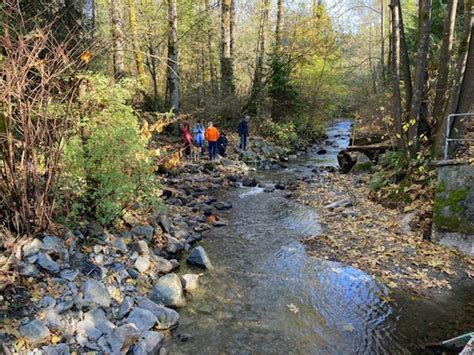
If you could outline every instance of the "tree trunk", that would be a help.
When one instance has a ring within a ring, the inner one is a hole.
[[[231,0],[230,3],[230,54],[233,59],[234,56],[235,36],[235,0]]]
[[[409,58],[409,52],[406,40],[404,25],[403,17],[403,13],[400,2],[398,0],[399,4],[398,8],[399,10],[400,32],[401,65],[402,69],[404,83],[405,97],[405,110],[408,114],[411,108],[411,102],[413,93],[411,73]]]
[[[258,38],[256,60],[256,65],[255,69],[251,95],[248,105],[251,111],[255,111],[257,117],[260,117],[262,100],[261,94],[262,90],[262,80],[263,68],[265,53],[265,31],[267,26],[267,22],[269,13],[269,0],[261,0],[261,5],[260,18]]]
[[[113,65],[114,77],[116,81],[121,80],[124,76],[124,70],[125,66],[124,61],[124,45],[123,22],[122,10],[121,7],[120,0],[110,0],[110,9],[111,27],[112,33],[113,55]]]
[[[221,3],[221,74],[221,94],[224,98],[235,95],[234,71],[233,64],[233,59],[231,49],[231,10],[232,0],[222,0]]]
[[[435,98],[434,102],[432,115],[436,122],[440,122],[444,114],[447,98],[448,82],[453,42],[453,38],[456,16],[457,0],[448,0],[447,7],[447,12],[444,23],[443,34],[443,40],[440,52],[439,68],[438,73]]]
[[[462,33],[461,33],[458,51],[458,57],[456,65],[456,70],[453,81],[448,108],[442,117],[436,128],[434,146],[434,154],[435,158],[440,159],[443,157],[444,146],[446,137],[447,123],[447,115],[458,112],[459,100],[465,72],[469,46],[472,31],[473,21],[473,10],[474,0],[465,0],[464,5],[464,17]]]
[[[470,113],[474,104],[474,31],[474,27],[471,27],[471,33],[469,49],[464,76],[461,88],[458,106],[457,113]],[[454,119],[452,127],[453,138],[462,138],[464,135],[467,122],[472,122],[473,117],[459,117]]]
[[[179,114],[179,83],[178,60],[177,15],[177,0],[168,0],[168,45],[167,68],[166,104],[167,108],[173,111],[175,114]]]
[[[144,66],[143,61],[143,56],[139,45],[137,29],[137,22],[136,11],[135,0],[128,0],[129,10],[129,20],[131,40],[133,48],[136,67],[137,69],[137,73],[140,82],[143,87],[143,90],[146,83],[146,78]]]
[[[283,0],[278,0],[277,5],[277,15],[275,33],[275,49],[276,53],[279,53],[281,49],[282,45],[282,34],[283,20],[284,4]]]
[[[384,31],[385,21],[384,17],[385,15],[385,1],[381,0],[380,7],[381,18],[380,27],[380,42],[381,48],[380,59],[380,63],[381,69],[380,67],[381,84],[383,89],[382,92],[383,92],[386,84],[385,69],[385,35]]]
[[[419,143],[418,136],[418,129],[420,114],[420,110],[422,102],[423,91],[425,80],[425,76],[427,71],[429,47],[429,40],[431,28],[431,20],[432,0],[420,0],[420,4],[419,19],[420,23],[419,46],[416,63],[415,74],[415,78],[410,112],[408,132],[408,146],[411,158],[413,158],[418,150]]]
[[[211,92],[215,95],[217,95],[218,91],[217,75],[216,68],[214,62],[214,54],[213,47],[214,31],[212,22],[210,2],[209,0],[205,0],[205,7],[206,15],[210,23],[209,27],[207,31],[207,48],[209,64],[209,68],[211,88]]]
[[[393,95],[393,104],[394,122],[398,147],[404,158],[406,158],[406,149],[402,124],[401,92],[400,89],[400,39],[399,16],[399,0],[391,0],[392,26],[392,40],[391,38],[392,47],[391,51],[392,53],[392,73]]]

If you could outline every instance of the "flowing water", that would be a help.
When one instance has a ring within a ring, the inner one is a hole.
[[[400,354],[421,352],[419,345],[426,341],[445,338],[464,331],[474,330],[473,283],[429,301],[415,300],[401,294],[392,296],[395,301],[387,302],[387,289],[364,272],[336,262],[322,261],[309,257],[300,241],[302,237],[319,234],[323,227],[316,211],[285,198],[284,192],[265,193],[259,188],[242,188],[220,192],[219,198],[233,203],[233,209],[220,215],[229,222],[227,227],[213,229],[201,244],[206,250],[215,267],[213,271],[203,273],[200,289],[191,296],[187,307],[180,311],[181,319],[177,333],[191,336],[186,342],[173,342],[168,346],[172,354]],[[335,144],[327,147],[328,155],[309,153],[292,161],[287,169],[278,169],[256,173],[258,178],[269,183],[309,175],[314,166],[337,165],[337,152],[349,144],[350,122],[341,121],[328,130],[329,141]],[[198,272],[195,268],[181,272]]]

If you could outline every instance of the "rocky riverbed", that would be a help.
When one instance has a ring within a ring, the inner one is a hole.
[[[433,311],[432,305],[417,305],[427,311],[408,323],[408,314],[418,314],[404,296],[396,302],[384,285],[371,276],[384,268],[366,268],[370,253],[381,253],[394,247],[370,248],[370,238],[348,250],[348,244],[360,242],[339,232],[359,223],[369,223],[367,233],[380,224],[365,215],[366,206],[353,199],[352,187],[358,195],[365,193],[359,187],[363,180],[339,182],[337,173],[337,153],[346,142],[347,135],[341,135],[339,128],[329,133],[331,141],[323,146],[314,146],[309,154],[290,156],[283,150],[258,140],[254,144],[256,148],[248,152],[234,152],[216,162],[184,163],[174,172],[160,176],[165,210],[145,217],[131,208],[114,228],[106,229],[92,221],[75,230],[65,230],[18,241],[15,254],[9,257],[21,276],[7,279],[2,286],[1,305],[0,342],[5,353],[62,354],[91,352],[103,354],[154,354],[203,352],[208,353],[266,350],[273,353],[294,351],[309,353],[321,348],[326,352],[351,350],[386,352],[402,352],[414,349],[409,336],[414,325],[433,321],[437,324],[442,315]],[[462,298],[442,307],[454,314],[459,314],[459,309],[473,313]],[[306,244],[317,258],[309,257],[300,242],[301,238],[322,233],[321,238],[306,239]],[[339,243],[349,242],[344,248],[324,242],[332,229]],[[459,324],[450,326],[451,331],[461,331],[466,324],[465,316],[459,316]],[[354,255],[361,247],[371,252],[364,257]],[[443,276],[451,269],[438,269]],[[399,331],[398,324],[411,324]],[[444,336],[442,328],[436,332]]]

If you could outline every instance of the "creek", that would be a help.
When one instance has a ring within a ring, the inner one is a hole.
[[[216,269],[204,273],[199,290],[192,294],[187,306],[180,311],[181,319],[177,333],[190,336],[186,342],[173,341],[167,346],[172,354],[397,354],[422,353],[421,345],[434,340],[444,339],[474,329],[473,283],[468,284],[451,291],[445,291],[429,300],[415,299],[400,292],[389,294],[388,289],[369,275],[355,268],[333,261],[318,260],[307,255],[300,241],[304,236],[320,234],[325,227],[317,212],[285,197],[285,191],[265,192],[260,188],[245,188],[214,191],[215,197],[233,203],[233,209],[219,214],[229,223],[226,227],[212,229],[201,242]],[[348,145],[351,122],[341,121],[328,128],[327,154],[318,155],[315,150],[292,160],[288,167],[256,172],[255,176],[263,182],[277,182],[311,175],[312,169],[317,166],[337,166],[337,153]],[[200,271],[183,267],[182,273]]]

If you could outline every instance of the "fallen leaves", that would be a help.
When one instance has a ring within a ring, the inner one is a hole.
[[[415,231],[404,232],[400,225],[401,215],[397,210],[387,208],[369,199],[370,192],[364,183],[354,184],[355,176],[331,174],[320,178],[320,182],[313,185],[299,184],[295,196],[298,201],[316,208],[320,213],[322,222],[327,226],[327,231],[320,235],[306,238],[304,242],[307,246],[311,255],[321,258],[339,261],[358,268],[375,276],[390,288],[401,288],[410,290],[417,294],[424,294],[427,289],[450,288],[450,283],[456,280],[462,270],[472,270],[467,266],[474,265],[473,258],[459,253],[454,249],[424,240],[422,227]],[[342,209],[329,211],[323,207],[335,201],[349,199],[355,204],[352,208],[356,214],[355,218],[347,219],[342,216]],[[407,210],[425,213],[430,206],[420,206],[420,202],[414,202],[408,206]],[[474,271],[466,271],[469,277],[474,277]],[[419,221],[423,226],[425,221]]]

